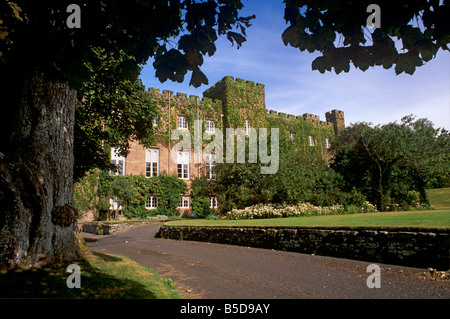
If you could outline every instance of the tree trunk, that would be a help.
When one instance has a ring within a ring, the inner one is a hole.
[[[49,81],[44,74],[36,72],[25,82],[21,92],[21,97],[18,114],[11,137],[12,150],[0,158],[0,268],[11,268],[40,265],[60,261],[70,261],[79,256],[79,249],[75,234],[77,213],[73,206],[73,136],[76,96],[76,91],[69,88],[67,84]]]

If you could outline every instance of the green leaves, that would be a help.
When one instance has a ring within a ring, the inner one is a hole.
[[[171,216],[177,214],[177,207],[180,201],[180,194],[187,193],[187,187],[185,182],[174,176],[169,176],[163,175],[155,177],[147,178],[143,176],[134,176],[130,175],[122,176],[110,176],[107,171],[101,171],[97,168],[89,172],[74,186],[75,200],[75,207],[81,211],[94,210],[97,214],[96,218],[106,218],[106,216],[100,216],[100,212],[109,210],[110,204],[110,199],[114,199],[122,208],[125,215],[129,218],[143,218],[160,214]],[[156,210],[145,210],[145,203],[149,194],[158,197],[158,206]]]
[[[220,35],[225,35],[232,44],[236,43],[238,50],[245,41],[245,29],[250,26],[250,21],[255,17],[239,17],[238,11],[243,7],[240,0],[220,1],[209,1],[198,3],[189,1],[182,2],[181,6],[186,12],[182,21],[181,29],[185,31],[179,38],[176,48],[172,48],[166,52],[156,55],[153,65],[156,71],[155,75],[162,82],[169,80],[180,82],[184,81],[184,78],[188,71],[193,71],[189,84],[195,87],[199,87],[203,84],[208,84],[208,80],[206,76],[199,68],[203,63],[203,56],[212,56],[216,51],[215,42]],[[232,31],[233,27],[241,32]],[[163,43],[167,49],[168,43]]]
[[[371,1],[359,1],[355,2],[350,0],[335,2],[324,0],[309,1],[305,0],[296,1],[286,0],[285,19],[290,25],[282,34],[283,43],[310,53],[318,51],[323,54],[312,62],[312,69],[322,73],[334,70],[338,74],[343,71],[348,73],[350,60],[355,67],[365,71],[371,66],[383,66],[386,70],[394,65],[396,74],[406,73],[412,75],[416,69],[436,56],[438,49],[449,50],[450,32],[448,23],[444,24],[444,16],[448,17],[450,13],[450,6],[444,2],[428,1],[418,1],[406,4],[393,1],[381,0],[377,2],[381,10],[381,27],[373,31],[366,26],[369,15],[365,10]],[[398,41],[403,47],[398,51],[393,41]]]
[[[130,141],[137,138],[144,145],[150,145],[153,141],[153,120],[156,115],[156,104],[145,90],[143,84],[139,81],[122,80],[120,76],[127,64],[135,59],[122,52],[118,54],[111,53],[101,48],[91,48],[90,53],[92,57],[89,63],[84,65],[89,71],[89,81],[85,82],[78,94],[79,99],[76,108],[74,143],[75,165],[74,170],[75,180],[83,176],[86,171],[94,167],[105,169],[109,166],[109,149],[102,146],[107,145],[120,148],[126,154]]]
[[[376,202],[380,210],[385,210],[388,204],[407,204],[408,192],[412,190],[419,192],[423,204],[427,202],[425,191],[426,185],[438,176],[443,176],[450,166],[450,136],[447,131],[433,128],[433,124],[426,119],[416,119],[411,115],[402,118],[402,123],[389,123],[385,125],[372,126],[367,123],[358,123],[346,128],[344,134],[339,136],[334,144],[336,154],[332,168],[343,176],[348,189],[355,187],[368,197],[369,201]]]

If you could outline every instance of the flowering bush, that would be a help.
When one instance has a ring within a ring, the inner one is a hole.
[[[333,215],[349,213],[358,213],[375,212],[377,211],[375,206],[366,201],[360,208],[352,205],[353,209],[348,209],[341,205],[335,205],[323,207],[319,206],[315,206],[309,203],[300,203],[296,205],[266,204],[258,204],[241,209],[234,209],[226,214],[226,218],[234,220],[241,219],[257,219],[266,218],[291,217],[321,215]]]

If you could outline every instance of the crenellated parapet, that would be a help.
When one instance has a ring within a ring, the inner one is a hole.
[[[284,119],[293,120],[306,120],[310,122],[318,124],[322,126],[326,126],[333,127],[333,122],[325,121],[321,121],[319,116],[314,114],[306,113],[297,116],[292,114],[288,114],[283,112],[278,112],[274,110],[268,110],[267,113],[270,116],[272,116]]]
[[[327,149],[334,138],[345,126],[343,111],[335,109],[325,113],[325,121],[321,120],[319,115],[308,113],[296,115],[265,108],[265,85],[229,76],[226,76],[203,93],[203,98],[193,95],[165,90],[161,93],[159,89],[149,87],[148,92],[158,103],[160,116],[164,118],[159,129],[162,134],[169,134],[168,124],[174,129],[177,125],[177,117],[181,116],[186,117],[191,131],[195,118],[205,121],[213,121],[216,128],[243,128],[249,123],[251,128],[279,128],[282,134],[298,147],[310,151],[309,146],[321,145],[318,149]],[[314,143],[310,142],[312,137]]]
[[[334,109],[325,113],[327,123],[332,123],[334,128],[335,132],[336,135],[343,130],[344,130],[345,126],[344,112],[340,110]]]

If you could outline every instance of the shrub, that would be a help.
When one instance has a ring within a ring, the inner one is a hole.
[[[111,176],[106,172],[102,172],[98,170],[94,170],[89,173],[74,186],[74,198],[75,206],[78,210],[83,211],[93,210],[96,214],[96,219],[105,219],[109,216],[103,212],[109,213],[110,199],[113,198],[122,208],[124,215],[128,218],[147,218],[158,214],[163,215],[172,216],[177,214],[177,209],[180,199],[180,194],[187,192],[187,188],[186,183],[175,176],[162,175],[155,177],[147,178],[142,175]],[[158,206],[156,209],[148,210],[144,207],[149,194],[154,194],[158,199]]]
[[[344,206],[339,204],[335,205],[320,207],[322,206],[315,206],[310,203],[300,203],[296,205],[266,204],[258,204],[241,209],[233,209],[225,215],[226,218],[231,219],[255,219],[266,218],[289,217],[305,216],[326,215],[349,214],[360,213],[375,212],[377,211],[375,206],[366,201],[362,206],[350,205]]]

